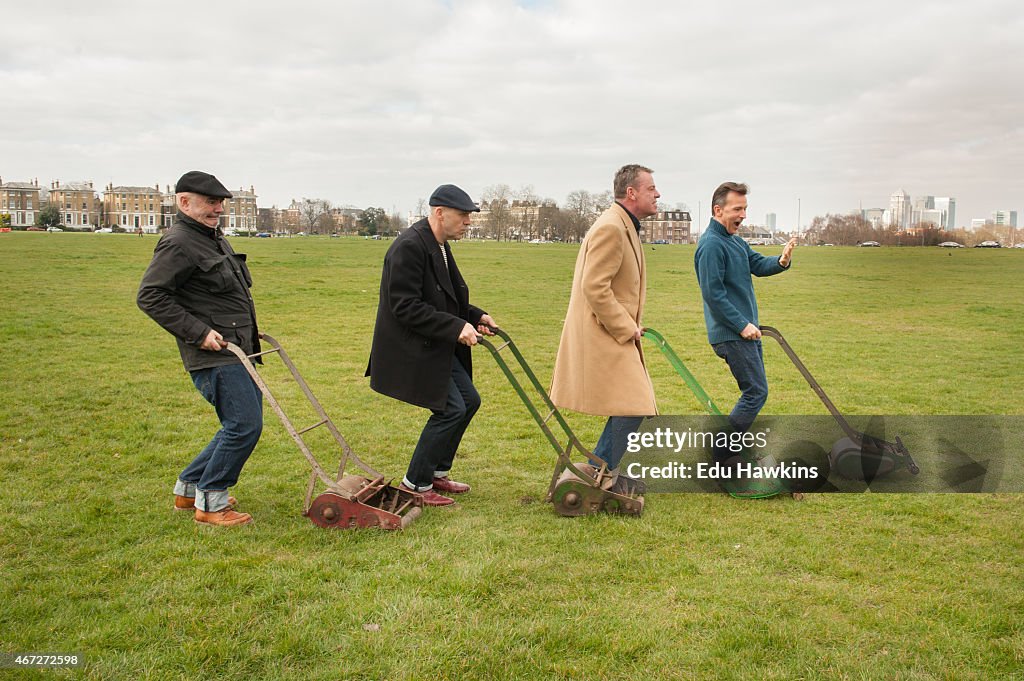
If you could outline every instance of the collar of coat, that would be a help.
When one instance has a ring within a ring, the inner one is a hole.
[[[214,240],[221,236],[219,224],[217,228],[211,228],[193,219],[179,210],[176,217],[178,221]]]
[[[438,244],[427,219],[425,217],[410,228],[422,241],[425,249],[432,264],[436,278],[444,290],[454,301],[458,302],[453,283],[456,277],[461,277],[455,264],[454,258],[448,243]],[[446,267],[444,257],[441,253],[441,248],[446,249],[448,264]]]
[[[629,211],[616,201],[609,208],[607,212],[612,212],[618,217],[626,234],[635,256],[638,268],[643,272],[644,266],[644,261],[642,247],[637,230],[631,228],[634,217]]]

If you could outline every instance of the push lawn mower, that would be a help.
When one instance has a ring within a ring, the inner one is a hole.
[[[838,410],[780,332],[772,326],[760,326],[761,334],[775,339],[847,436],[834,444],[829,455],[831,468],[842,476],[851,479],[869,481],[893,472],[905,467],[912,475],[917,475],[921,470],[897,435],[894,443],[853,429],[845,418]]]
[[[760,326],[762,335],[775,339],[843,430],[847,436],[834,444],[829,456],[831,469],[846,478],[869,481],[904,467],[915,475],[919,473],[919,468],[899,438],[893,443],[855,430],[838,410],[779,331],[772,326]],[[662,336],[657,331],[647,328],[643,334],[656,344],[705,409],[712,415],[723,416],[721,412]],[[729,489],[730,494],[746,498],[769,497],[785,491],[785,487],[780,480],[763,479],[753,481],[742,490],[735,488]],[[763,466],[775,464],[762,458],[758,463]],[[793,498],[803,499],[802,493],[794,491]]]
[[[546,500],[554,505],[556,512],[562,516],[581,516],[603,512],[639,516],[643,512],[644,500],[639,482],[609,470],[606,463],[595,456],[581,444],[507,333],[499,328],[491,329],[503,342],[497,346],[485,337],[479,337],[480,344],[487,348],[556,452],[557,460],[548,490]],[[537,394],[532,399],[501,354],[507,348]],[[551,418],[563,434],[567,442],[563,446],[550,425]],[[574,450],[587,457],[590,463],[573,463],[572,458]]]
[[[391,481],[365,463],[355,454],[314,395],[282,347],[273,337],[260,333],[261,340],[270,345],[272,349],[249,355],[234,343],[228,343],[227,348],[238,357],[304,455],[312,469],[305,499],[303,513],[317,526],[329,528],[356,528],[377,527],[387,530],[398,530],[406,528],[422,513],[422,496],[390,485]],[[288,369],[320,418],[318,422],[299,430],[294,427],[250,360],[270,354],[277,354]],[[326,426],[343,452],[337,476],[333,479],[322,469],[301,435],[321,426]],[[344,474],[348,460],[353,461],[366,475]],[[313,499],[317,478],[328,488]]]

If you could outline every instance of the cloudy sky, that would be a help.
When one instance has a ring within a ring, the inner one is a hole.
[[[180,2],[57,2],[5,4],[0,39],[0,178],[10,180],[92,180],[98,185],[172,184],[187,169],[208,169],[230,188],[255,186],[260,205],[286,205],[292,198],[319,197],[341,204],[409,211],[439,183],[458,183],[477,198],[489,184],[532,185],[537,194],[563,202],[570,190],[608,190],[615,168],[633,161],[652,166],[664,202],[684,203],[707,220],[709,196],[720,181],[732,179],[750,183],[750,223],[773,211],[784,229],[817,214],[886,205],[892,191],[957,197],[959,225],[998,209],[1024,210],[1024,5],[1015,0],[804,2],[612,2],[604,0],[437,0]]]

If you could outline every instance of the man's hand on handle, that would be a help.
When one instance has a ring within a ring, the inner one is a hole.
[[[215,330],[211,329],[201,345],[200,348],[204,350],[216,352],[221,350],[227,346],[227,342],[223,338],[221,334]]]
[[[489,314],[483,314],[477,328],[480,334],[488,336],[491,336],[495,335],[491,328],[499,328],[498,324],[493,319]]]
[[[741,337],[746,340],[759,340],[762,335],[760,329],[752,323],[748,323],[740,332]]]
[[[458,342],[468,346],[472,346],[478,343],[482,336],[495,336],[494,330],[500,327],[489,314],[483,314],[476,329],[472,329],[471,325],[467,323],[459,337]],[[472,341],[466,340],[467,334],[471,334]]]

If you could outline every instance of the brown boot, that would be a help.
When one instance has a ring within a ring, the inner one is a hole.
[[[195,510],[194,497],[188,497],[180,495],[175,495],[174,510],[177,511],[191,511]],[[237,507],[237,499],[230,495],[228,499],[229,508],[233,510]]]
[[[217,526],[228,527],[248,524],[254,520],[251,515],[247,513],[241,513],[231,510],[228,506],[220,511],[210,512],[195,509],[195,523]]]

